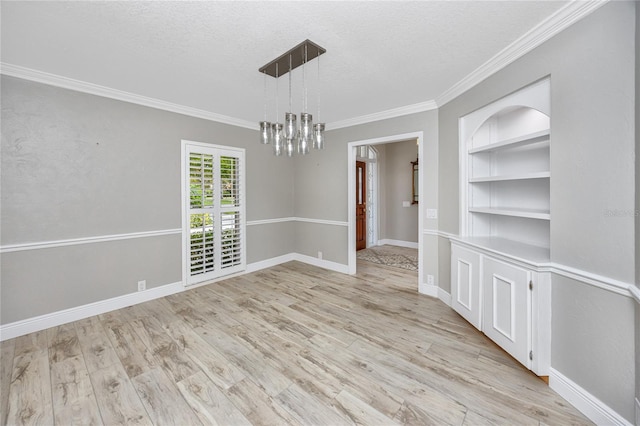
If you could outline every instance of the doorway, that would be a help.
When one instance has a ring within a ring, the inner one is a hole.
[[[356,162],[358,160],[358,147],[366,145],[372,146],[410,140],[410,139],[417,140],[418,144],[418,154],[421,158],[423,154],[423,131],[396,135],[385,137],[348,142],[348,213],[348,269],[350,274],[356,274],[357,262],[356,255],[357,247],[356,240],[357,226],[356,211],[358,186],[357,185],[357,179]],[[422,201],[418,206],[418,281],[420,282],[420,276],[422,269],[422,253],[424,205]],[[423,189],[424,185],[419,185],[419,192],[418,196],[419,200],[423,200]],[[423,175],[423,171],[420,167],[418,179],[422,183]],[[367,175],[363,172],[364,182]],[[366,226],[365,229],[364,227],[366,237]]]

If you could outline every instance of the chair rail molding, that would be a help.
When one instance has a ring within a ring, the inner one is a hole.
[[[147,231],[97,236],[83,237],[59,240],[12,244],[0,246],[0,254],[19,251],[44,249],[83,244],[89,244],[129,239],[155,237],[168,235],[181,234],[181,229],[165,229],[163,230]]]

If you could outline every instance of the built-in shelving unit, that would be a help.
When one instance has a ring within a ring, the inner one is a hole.
[[[544,97],[529,88],[514,96],[521,99],[505,99],[473,113],[461,119],[461,130],[465,137],[461,145],[461,165],[463,169],[462,190],[464,208],[462,212],[463,235],[471,237],[490,237],[506,239],[542,247],[549,248],[550,222],[551,218],[550,191],[551,170],[550,165],[550,119]]]
[[[479,329],[524,365],[539,375],[548,375],[550,370],[550,334],[551,279],[548,270],[550,259],[550,226],[552,217],[550,195],[552,174],[551,160],[550,81],[546,79],[535,83],[469,114],[460,118],[460,213],[461,235],[451,239],[451,285],[452,307],[462,316]]]

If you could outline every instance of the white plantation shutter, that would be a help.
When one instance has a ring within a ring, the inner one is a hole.
[[[243,215],[240,210],[240,184],[239,186],[240,161],[238,157],[222,156],[220,158],[221,207],[220,212],[220,219],[222,227],[221,240],[221,267],[225,269],[233,267],[242,264],[244,247],[242,243],[242,237],[245,233],[242,229],[243,219]]]
[[[244,270],[246,266],[244,190],[244,150],[209,145],[184,141],[183,146],[184,181],[183,248],[183,258],[186,285],[194,284]]]

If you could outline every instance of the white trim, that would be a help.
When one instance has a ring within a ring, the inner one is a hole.
[[[257,220],[247,221],[247,226],[262,225],[269,224],[282,223],[286,222],[295,221],[296,217],[285,217],[281,218],[277,218],[267,219]]]
[[[428,229],[423,229],[422,233],[425,235],[435,236],[445,238],[451,239],[457,237],[457,235],[442,231],[438,230]]]
[[[389,119],[421,112],[423,112],[437,109],[439,107],[434,100],[429,100],[423,102],[391,109],[348,119],[327,123],[326,130],[333,130],[382,120]]]
[[[589,0],[587,1],[572,1],[513,42],[436,98],[436,103],[439,108],[475,86],[543,43],[608,2],[608,0]]]
[[[444,290],[436,284],[434,285],[430,285],[423,282],[420,282],[418,286],[418,292],[425,295],[436,298],[443,302],[448,306],[451,307],[451,294]]]
[[[254,225],[260,225],[277,223],[290,222],[302,222],[320,224],[336,226],[348,226],[348,222],[344,221],[339,221],[319,219],[310,218],[294,217],[284,217],[282,218],[278,218],[259,220],[255,220],[247,222],[247,225],[251,226]]]
[[[599,275],[568,266],[556,263],[551,263],[550,268],[551,272],[568,278],[624,296],[629,297],[633,297],[633,284],[628,284],[615,279]]]
[[[634,299],[635,299],[636,303],[640,304],[640,288],[637,287],[632,284],[630,284],[628,288],[629,288],[629,291]],[[640,426],[640,423],[637,424]]]
[[[295,253],[292,260],[300,261],[301,262],[315,266],[326,269],[345,274],[349,273],[348,265],[317,258],[299,253]]]
[[[596,424],[601,425],[616,425],[631,426],[633,425],[621,416],[611,408],[567,377],[553,368],[550,369],[549,384],[550,388],[556,392]]]
[[[435,285],[430,285],[423,282],[419,282],[418,289],[419,294],[423,294],[431,297],[438,298],[438,291],[439,287]]]
[[[150,231],[135,232],[129,233],[75,238],[60,240],[45,241],[28,243],[12,244],[0,246],[0,254],[5,253],[30,250],[45,249],[66,246],[114,241],[139,238],[155,237],[168,235],[181,234],[182,230],[179,228],[174,229],[169,229]],[[339,226],[348,226],[348,222],[306,218],[292,217],[279,218],[249,221],[246,224],[247,226],[289,222],[294,221]]]
[[[320,219],[306,218],[296,217],[292,219],[298,222],[302,222],[320,224],[338,226],[348,226],[348,222],[344,221],[340,221],[326,220]]]
[[[177,282],[161,286],[148,289],[144,291],[132,293],[55,312],[15,322],[0,326],[0,342],[9,339],[82,319],[130,306],[180,292],[185,290],[181,282]]]
[[[452,299],[451,294],[444,290],[440,287],[438,287],[438,298],[443,302],[450,307],[451,307]]]
[[[182,229],[164,229],[166,230],[149,231],[129,233],[77,238],[68,239],[28,243],[5,245],[0,247],[0,253],[5,253],[29,250],[44,249],[66,246],[84,244],[88,244],[113,241],[138,238],[156,237],[159,236],[180,234]]]
[[[636,397],[635,402],[635,422],[636,426],[640,426],[640,399]]]
[[[378,241],[378,246],[385,245],[391,245],[395,246],[408,248],[417,249],[419,248],[419,244],[416,242],[412,242],[399,240],[389,239],[382,239]]]
[[[252,263],[247,265],[246,273],[252,273],[260,270],[265,269],[279,265],[288,262],[296,260],[296,253],[289,253],[287,254],[268,259]]]
[[[347,147],[348,152],[347,159],[347,166],[348,220],[348,274],[355,274],[357,262],[356,260],[355,225],[355,173],[356,147],[364,145],[377,145],[415,139],[418,141],[418,158],[424,158],[424,140],[423,131],[414,132],[370,139],[348,142]],[[423,269],[421,251],[423,236],[419,232],[418,253],[419,260],[418,269],[419,276]],[[419,209],[418,216],[419,220],[418,229],[423,228],[424,207],[425,203],[419,203],[418,208]],[[424,200],[424,185],[419,185],[419,199]],[[419,170],[419,181],[423,182],[424,170],[422,166]]]
[[[111,88],[54,74],[3,62],[0,62],[0,73],[5,75],[81,92],[113,99],[194,117],[258,131],[256,123],[204,110],[194,108],[144,96]]]

